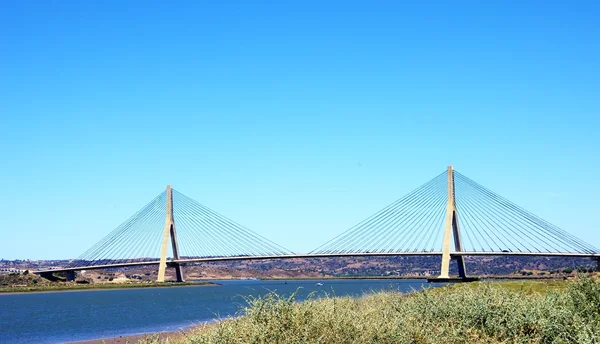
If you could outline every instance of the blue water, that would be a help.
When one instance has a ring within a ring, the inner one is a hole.
[[[240,307],[246,304],[242,296],[258,296],[273,291],[286,296],[299,289],[297,300],[303,300],[311,291],[316,291],[316,296],[322,296],[325,292],[339,296],[349,295],[358,296],[374,291],[393,290],[404,292],[421,289],[427,283],[423,280],[326,280],[322,281],[308,280],[272,281],[236,280],[234,281],[214,281],[222,285],[214,287],[201,286],[113,290],[76,291],[20,294],[0,294],[0,343],[59,343],[163,331],[175,331],[197,324],[239,314]],[[324,286],[316,286],[319,281]]]

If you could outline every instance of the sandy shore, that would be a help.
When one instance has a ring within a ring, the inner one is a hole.
[[[227,321],[226,319],[222,320],[211,321],[188,327],[182,330],[167,332],[157,332],[144,334],[130,335],[108,338],[103,338],[83,341],[69,342],[67,343],[74,344],[134,344],[143,339],[151,338],[154,339],[159,339],[163,340],[168,338],[171,339],[180,337],[193,332],[197,332],[201,328],[208,328],[217,325],[221,321]]]
[[[182,335],[182,332],[160,332],[162,333],[149,334],[145,334],[126,336],[122,336],[111,338],[106,338],[98,339],[76,342],[69,342],[72,344],[123,344],[127,343],[130,344],[134,344],[143,339],[150,338],[157,339],[157,335],[159,339],[173,338]]]

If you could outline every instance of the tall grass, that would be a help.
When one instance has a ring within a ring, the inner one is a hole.
[[[582,278],[568,284],[567,288],[562,291],[551,289],[544,293],[507,289],[496,283],[479,283],[475,286],[462,285],[422,291],[408,295],[392,292],[380,292],[360,298],[342,297],[332,297],[295,302],[294,296],[281,297],[273,293],[260,298],[248,299],[244,310],[245,316],[202,327],[177,339],[169,339],[169,343],[596,343],[600,342],[600,283],[588,278]]]

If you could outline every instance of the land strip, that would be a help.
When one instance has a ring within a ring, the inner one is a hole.
[[[28,293],[35,292],[53,292],[76,291],[84,291],[103,290],[110,289],[115,290],[137,288],[162,288],[179,287],[202,286],[218,286],[218,284],[210,282],[184,282],[180,283],[172,282],[141,282],[137,283],[103,283],[89,284],[67,283],[61,283],[36,286],[23,285],[25,286],[12,286],[0,287],[0,294]]]

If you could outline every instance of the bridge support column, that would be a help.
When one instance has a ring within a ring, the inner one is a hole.
[[[451,234],[453,235],[455,250],[457,252],[462,252],[462,245],[455,198],[454,179],[454,171],[452,166],[448,166],[448,194],[446,218],[443,242],[441,266],[441,272],[439,278],[445,279],[449,279],[449,267],[451,258],[450,247]],[[453,258],[457,261],[459,276],[461,278],[466,278],[466,269],[463,256],[456,256]]]
[[[70,282],[75,281],[75,277],[76,275],[75,271],[66,271],[65,274],[67,283],[68,282]]]
[[[173,211],[173,198],[171,185],[168,185],[166,191],[166,216],[165,225],[163,233],[163,239],[161,248],[161,252],[157,282],[164,282],[167,265],[166,257],[168,248],[169,238],[172,246],[173,258],[175,261],[180,259]],[[184,282],[184,277],[182,267],[179,263],[172,263],[172,265],[176,271],[177,282]]]

